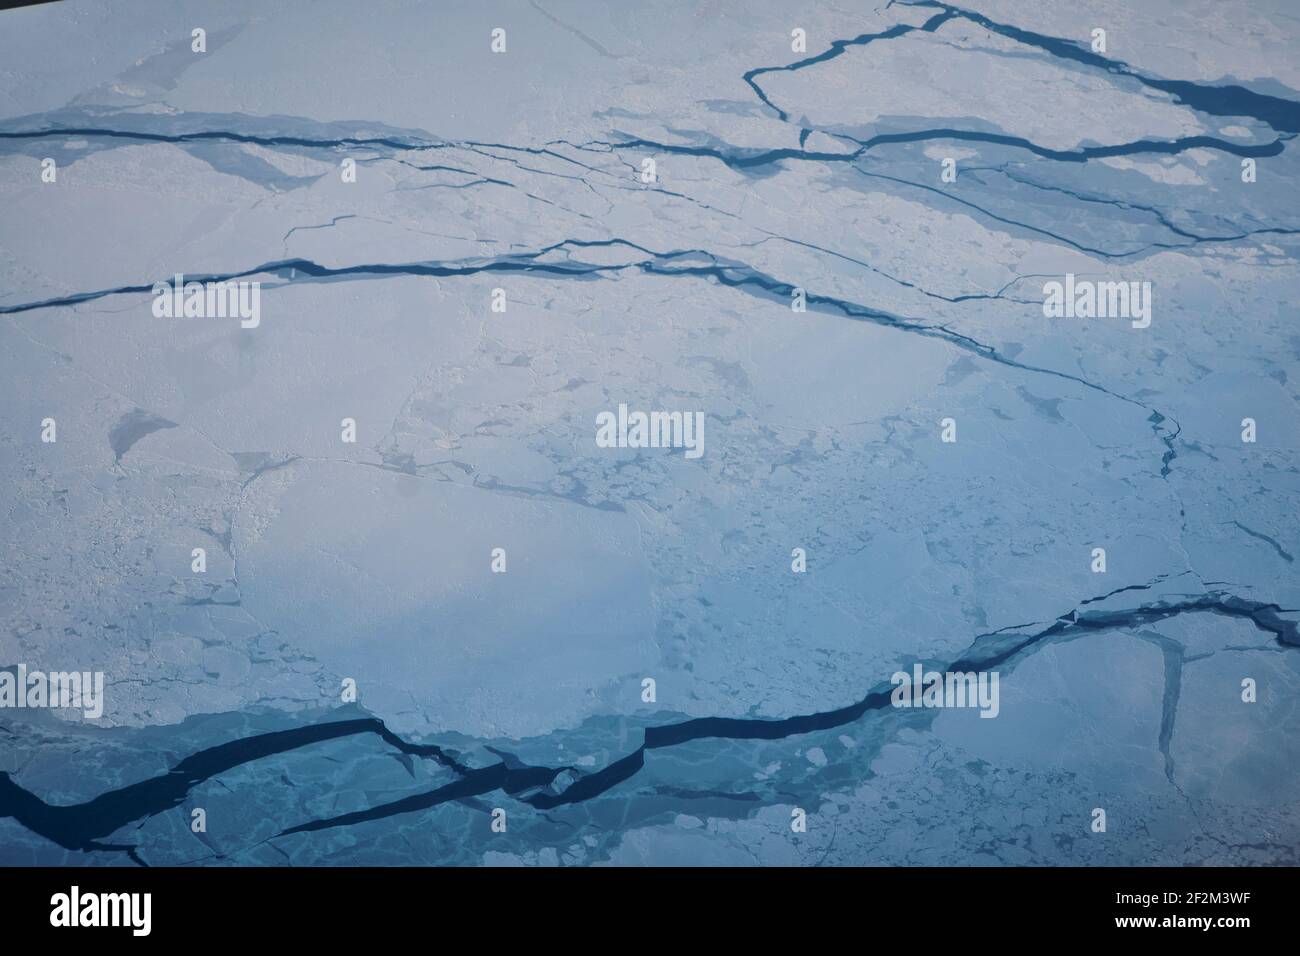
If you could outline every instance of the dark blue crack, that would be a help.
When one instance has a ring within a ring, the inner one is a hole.
[[[1212,235],[1198,234],[1176,227],[1160,210],[1125,201],[1085,195],[1060,187],[1049,186],[1012,176],[1003,169],[996,169],[1014,182],[1046,191],[1057,192],[1083,202],[1109,205],[1118,208],[1149,212],[1161,225],[1177,235],[1187,238],[1188,242],[1148,242],[1127,251],[1110,250],[1082,243],[1062,233],[1004,216],[961,196],[950,189],[942,189],[927,184],[855,167],[855,171],[861,175],[910,187],[929,193],[976,212],[997,223],[1045,237],[1091,255],[1106,259],[1125,259],[1158,249],[1182,249],[1203,244],[1238,241],[1261,235],[1300,235],[1300,229],[1281,227],[1270,227]]]
[[[61,806],[47,804],[14,782],[7,772],[0,771],[0,817],[13,817],[24,826],[67,849],[84,852],[132,849],[121,844],[104,844],[100,840],[132,822],[176,808],[197,784],[242,765],[316,743],[371,732],[404,754],[432,758],[457,773],[469,773],[451,754],[438,746],[410,744],[394,734],[377,717],[322,723],[240,739],[195,753],[164,774],[101,795],[85,803]]]
[[[399,275],[441,277],[466,276],[489,272],[527,272],[570,277],[594,276],[600,273],[620,270],[626,266],[579,263],[548,263],[535,260],[567,245],[590,246],[633,245],[619,240],[597,241],[569,240],[532,253],[515,254],[499,258],[451,264],[432,262],[417,262],[401,264],[376,263],[342,267],[328,267],[307,259],[293,258],[272,261],[241,271],[217,274],[186,274],[187,282],[212,282],[233,281],[265,274],[284,275],[300,273],[310,278],[327,279],[351,276],[390,276]],[[151,293],[156,284],[151,282],[80,293],[27,303],[0,307],[0,314],[14,314],[43,308],[71,306],[115,295]]]
[[[0,131],[0,140],[63,136],[98,136],[180,144],[224,140],[268,146],[331,148],[380,146],[404,150],[467,149],[495,159],[502,159],[533,172],[586,182],[581,176],[567,176],[522,165],[515,160],[494,155],[489,149],[551,157],[592,173],[601,171],[550,148],[558,144],[585,151],[625,148],[712,158],[736,170],[752,170],[786,161],[853,164],[874,148],[884,145],[948,139],[990,143],[1014,147],[1057,161],[1084,163],[1090,159],[1144,153],[1173,154],[1199,147],[1219,149],[1240,156],[1265,157],[1279,154],[1284,149],[1284,139],[1264,144],[1244,145],[1204,136],[1193,136],[1171,141],[1140,140],[1134,143],[1056,150],[1039,146],[1023,138],[994,133],[946,128],[881,134],[866,140],[841,137],[859,145],[851,152],[806,151],[802,136],[799,148],[745,150],[723,145],[681,145],[636,138],[614,142],[594,141],[579,145],[560,140],[537,148],[495,143],[402,140],[389,137],[347,137],[331,139],[212,130],[175,133],[157,133],[96,127],[68,126],[40,130]],[[908,180],[865,171],[855,166],[858,172],[940,195],[1002,224],[1025,229],[1090,254],[1107,258],[1126,257],[1154,248],[1179,248],[1182,244],[1154,244],[1128,252],[1113,252],[1081,243],[1057,232],[1003,217],[953,193]],[[1233,241],[1261,233],[1296,234],[1297,229],[1271,228],[1236,234],[1188,237],[1198,242]],[[519,188],[514,184],[487,176],[469,183],[442,186],[455,189],[491,184]],[[419,169],[444,169],[467,173],[454,167],[406,165]],[[1178,230],[1161,217],[1167,228]]]
[[[1197,148],[1217,149],[1237,156],[1260,158],[1280,154],[1286,140],[1300,130],[1300,103],[1238,87],[1149,77],[1125,63],[1094,53],[1083,44],[1002,24],[980,14],[933,0],[919,0],[905,5],[940,11],[921,25],[900,24],[883,31],[832,42],[827,50],[789,65],[751,69],[741,77],[761,101],[788,122],[788,114],[773,103],[755,80],[766,73],[797,71],[837,58],[847,49],[916,32],[932,33],[946,22],[959,18],[1059,58],[1131,79],[1148,88],[1168,93],[1181,103],[1208,115],[1255,118],[1284,136],[1271,143],[1245,145],[1207,136],[1190,136],[1168,141],[1142,140],[1131,143],[1060,150],[1043,147],[1021,137],[972,130],[938,129],[876,135],[867,141],[844,137],[860,145],[855,153],[806,152],[803,147],[811,130],[802,128],[798,149],[742,150],[668,144],[641,139],[600,144],[608,147],[649,148],[670,153],[711,157],[741,171],[787,160],[827,162],[850,162],[878,145],[945,139],[991,143],[1024,149],[1042,157],[1065,162],[1086,162],[1091,159],[1151,153],[1170,155]],[[22,140],[55,137],[104,137],[179,144],[226,141],[273,147],[281,146],[330,149],[379,147],[397,150],[422,150],[460,147],[479,151],[490,148],[548,156],[593,172],[589,167],[548,147],[554,145],[578,146],[561,141],[542,147],[524,147],[493,143],[404,140],[389,136],[321,138],[303,136],[242,133],[230,130],[205,130],[171,134],[84,126],[68,126],[33,130],[0,131],[0,139]]]
[[[991,346],[944,326],[930,325],[833,297],[804,292],[808,308],[942,340],[995,363],[1035,373],[1048,375],[1073,382],[1149,412],[1147,419],[1159,441],[1167,447],[1162,459],[1161,478],[1170,475],[1169,463],[1177,456],[1172,444],[1181,431],[1181,425],[1137,399],[1122,395],[1081,377],[1053,369],[1023,363],[1004,355]],[[716,264],[722,261],[705,253],[715,264],[707,266],[679,266],[670,264],[674,258],[691,255],[685,252],[636,265],[644,272],[657,275],[691,274],[709,278],[729,287],[740,289],[755,288],[788,302],[796,287],[739,264]],[[1174,430],[1170,433],[1163,424],[1167,421],[1174,421]]]
[[[1250,537],[1263,541],[1270,545],[1276,552],[1281,557],[1288,563],[1292,563],[1294,559],[1293,555],[1283,549],[1276,540],[1269,536],[1253,530],[1234,520],[1232,523],[1239,529]]]
[[[1201,134],[1170,140],[1140,140],[1129,143],[1059,149],[1046,148],[1025,138],[990,132],[942,128],[882,134],[863,140],[836,134],[859,145],[853,152],[806,151],[802,146],[762,149],[673,144],[640,138],[629,138],[611,142],[594,140],[582,145],[560,142],[555,143],[590,152],[592,147],[639,149],[714,159],[739,172],[787,161],[838,163],[851,162],[880,146],[941,140],[971,141],[1020,148],[1042,157],[1062,162],[1085,163],[1092,159],[1145,154],[1172,155],[1199,148],[1215,149],[1244,158],[1263,158],[1281,154],[1290,135],[1263,144],[1241,144]],[[0,140],[84,137],[101,137],[182,145],[197,142],[224,141],[262,146],[331,149],[380,146],[403,151],[463,148],[503,160],[482,150],[497,149],[551,157],[591,172],[600,171],[549,148],[473,142],[400,141],[385,137],[322,139],[283,135],[262,135],[223,130],[210,130],[182,133],[156,133],[100,127],[51,127],[39,130],[0,130]],[[559,175],[526,167],[520,167],[540,174]]]
[[[303,226],[294,226],[285,234],[282,241],[286,241],[290,236],[299,231],[309,231],[330,228],[336,225],[341,221],[352,219],[359,218],[356,214],[345,214],[333,217],[331,221],[327,223]]]
[[[1164,690],[1162,701],[1161,723],[1157,744],[1163,759],[1166,779],[1181,792],[1175,780],[1175,761],[1172,754],[1172,743],[1181,691],[1183,665],[1188,662],[1183,645],[1172,639],[1150,631],[1138,633],[1137,637],[1156,647],[1162,654]]]
[[[934,0],[918,0],[901,5],[940,11],[920,25],[900,24],[878,33],[861,35],[852,39],[833,41],[824,52],[785,66],[755,68],[742,77],[763,103],[776,112],[781,121],[789,121],[788,114],[773,103],[755,81],[755,77],[774,72],[793,72],[823,63],[841,55],[850,47],[867,45],[878,40],[894,39],[914,32],[933,33],[948,21],[959,18],[1027,46],[1042,50],[1054,57],[1130,79],[1145,87],[1171,95],[1181,104],[1207,115],[1222,117],[1247,117],[1260,121],[1279,133],[1300,133],[1300,102],[1256,92],[1237,85],[1218,85],[1191,81],[1171,80],[1148,76],[1124,62],[1093,52],[1089,46],[1076,41],[1041,34],[995,21],[981,14]]]
[[[413,795],[398,801],[334,817],[308,822],[281,831],[280,836],[316,831],[342,826],[348,826],[401,814],[428,809],[448,802],[464,800],[498,790],[514,796],[524,790],[546,786],[568,768],[552,768],[509,765],[504,761],[485,768],[466,771],[461,779],[426,793]]]
[[[1043,50],[1056,57],[1132,79],[1145,87],[1172,95],[1179,103],[1205,114],[1220,117],[1249,117],[1265,124],[1280,133],[1300,133],[1300,102],[1256,92],[1237,85],[1218,85],[1191,81],[1169,80],[1148,76],[1121,61],[1093,52],[1090,46],[1071,40],[1048,36],[997,22],[978,13],[932,0],[918,0],[901,5],[940,10],[947,15],[961,18],[1020,43]]]
[[[756,270],[746,264],[724,259],[700,249],[657,252],[630,241],[616,238],[605,240],[564,240],[530,253],[519,253],[493,258],[445,263],[429,261],[398,264],[383,263],[330,267],[302,258],[278,260],[233,273],[186,276],[189,282],[227,282],[264,274],[293,275],[300,273],[312,279],[337,279],[355,276],[416,276],[447,277],[496,272],[534,274],[583,280],[631,269],[658,276],[692,276],[776,301],[789,302],[797,286]],[[1009,367],[1070,381],[1146,411],[1156,437],[1167,447],[1162,460],[1161,477],[1170,475],[1169,463],[1177,456],[1172,445],[1182,428],[1175,420],[1172,433],[1163,424],[1174,420],[1138,400],[1112,391],[1081,376],[1016,361],[988,345],[945,326],[929,324],[842,299],[804,291],[807,308],[944,341],[987,360]],[[140,294],[153,291],[154,282],[75,294],[28,303],[0,307],[0,316],[44,308],[69,306],[121,294]],[[603,264],[581,262],[577,260],[543,261],[544,256],[570,248],[630,248],[648,257],[640,262]],[[702,258],[706,264],[688,264]]]
[[[979,648],[982,643],[1000,645],[987,656],[978,658],[966,657],[950,665],[952,670],[987,669],[1009,661],[1025,650],[1043,640],[1082,631],[1109,630],[1141,626],[1191,612],[1206,612],[1232,618],[1249,620],[1260,630],[1272,634],[1280,647],[1300,647],[1300,625],[1280,616],[1286,609],[1275,603],[1264,603],[1218,592],[1172,602],[1159,602],[1134,609],[1119,610],[1071,611],[1043,630],[1019,640],[1003,635],[987,635],[983,638],[977,638],[973,648]]]
[[[822,253],[862,267],[899,285],[917,292],[926,297],[954,304],[970,301],[997,300],[1005,299],[1007,290],[1022,278],[1013,279],[994,293],[972,293],[955,296],[947,296],[927,290],[918,284],[895,276],[867,262],[816,244],[785,236],[769,234],[773,238]]]
[[[1185,136],[1172,140],[1138,140],[1130,143],[1057,149],[1041,146],[1025,138],[996,133],[948,128],[935,128],[908,132],[882,133],[863,140],[837,134],[859,145],[851,152],[810,151],[792,147],[761,149],[675,144],[640,138],[629,138],[612,142],[592,141],[579,148],[603,147],[648,150],[663,153],[714,159],[737,171],[746,171],[785,161],[829,163],[851,163],[880,146],[941,140],[969,141],[1019,148],[1045,158],[1061,162],[1084,163],[1096,159],[1147,154],[1174,155],[1194,149],[1214,149],[1245,158],[1261,158],[1279,155],[1293,136],[1287,135],[1268,143],[1241,144],[1206,135]]]
[[[109,138],[175,144],[223,141],[270,147],[284,146],[321,149],[381,147],[404,151],[438,148],[445,148],[447,144],[434,142],[403,141],[385,137],[346,137],[323,139],[286,135],[264,135],[224,130],[205,130],[182,133],[153,133],[149,131],[117,129],[102,127],[80,127],[70,126],[31,130],[0,130],[0,140],[17,140],[55,138]]]
[[[898,24],[882,32],[863,34],[851,39],[833,41],[826,51],[785,66],[761,67],[746,72],[742,78],[762,102],[775,111],[782,121],[789,121],[786,112],[774,104],[755,81],[756,77],[773,72],[792,72],[831,60],[843,54],[848,47],[864,46],[877,40],[893,39],[915,31],[933,33],[938,27],[958,15],[955,11],[946,10],[928,19],[923,25]]]
[[[1166,451],[1162,457],[1160,476],[1166,479],[1171,472],[1170,463],[1178,457],[1173,445],[1181,432],[1181,424],[1174,422],[1175,428],[1172,433],[1166,433],[1164,424],[1168,419],[1159,412],[1153,410],[1148,418],[1152,430],[1160,441],[1166,445]]]
[[[1005,217],[947,190],[901,178],[856,168],[861,175],[915,188],[941,197],[965,208],[973,210],[993,221],[1049,238],[1082,252],[1102,258],[1125,257],[1133,253],[1116,254],[1100,248],[1086,245],[1076,241],[1063,234],[1029,224],[1025,222]]]
[[[1152,583],[1141,585],[1132,585],[1121,587],[1102,595],[1087,599],[1081,602],[1081,606],[1103,601],[1117,594],[1135,591],[1141,591],[1150,590],[1155,584],[1159,583],[1165,579],[1168,575],[1160,575]]]
[[[500,762],[485,768],[468,768],[442,747],[409,743],[391,732],[379,718],[332,721],[240,739],[198,752],[180,762],[169,773],[105,793],[80,805],[52,806],[14,782],[8,773],[0,772],[0,817],[12,817],[29,829],[71,850],[128,852],[142,864],[131,845],[101,843],[101,839],[130,823],[178,807],[194,786],[236,766],[324,741],[371,732],[403,754],[433,758],[459,776],[459,780],[422,793],[359,811],[310,821],[284,829],[281,836],[349,826],[412,812],[501,790],[542,811],[595,799],[642,770],[647,752],[711,738],[734,740],[774,740],[847,726],[871,712],[891,708],[891,685],[878,685],[857,702],[841,708],[780,719],[742,718],[698,718],[645,728],[641,747],[594,773],[583,775],[558,793],[546,790],[563,772],[580,773],[575,767],[532,767],[499,752]],[[1217,593],[1116,611],[1070,611],[1045,628],[1026,636],[1008,634],[1005,629],[977,637],[961,657],[941,669],[978,673],[1011,663],[1043,643],[1088,632],[1134,628],[1187,613],[1211,613],[1250,621],[1258,629],[1273,635],[1280,648],[1300,648],[1300,627],[1282,617],[1281,606]]]
[[[1233,224],[1234,232],[1219,234],[1205,234],[1190,231],[1175,224],[1158,208],[1125,200],[1087,194],[1059,186],[1053,186],[1013,175],[1004,166],[988,170],[1001,174],[1011,181],[1035,189],[1062,194],[1082,203],[1105,205],[1127,211],[1135,211],[1149,214],[1160,226],[1175,235],[1188,240],[1184,243],[1148,243],[1141,248],[1127,253],[1109,253],[1110,258],[1130,256],[1151,249],[1179,249],[1209,243],[1232,242],[1260,235],[1300,235],[1300,229],[1284,227],[1270,227],[1247,230]],[[976,174],[975,180],[983,185],[983,180]]]

